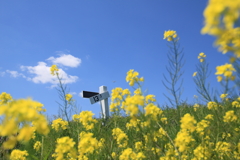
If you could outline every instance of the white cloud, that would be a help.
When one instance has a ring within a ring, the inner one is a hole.
[[[79,96],[83,98],[83,92],[81,92],[80,91]]]
[[[63,65],[69,67],[78,67],[81,63],[81,59],[80,59],[69,54],[62,54],[61,52],[60,57],[56,57],[58,58],[53,57],[53,56],[47,59],[48,60],[52,62],[54,64],[58,64]]]
[[[23,71],[27,71],[29,73],[33,75],[30,77],[28,77],[28,81],[29,80],[35,83],[41,83],[45,84],[46,83],[50,83],[56,85],[58,82],[56,75],[54,76],[50,74],[50,67],[44,62],[38,62],[38,65],[34,66],[21,66],[21,70]],[[61,69],[59,69],[59,75],[62,80],[62,82],[66,84],[68,83],[72,83],[76,82],[78,78],[77,76],[73,76],[69,75]]]
[[[19,73],[16,71],[14,71],[6,70],[6,73],[8,73],[13,77],[15,78],[20,77],[26,78],[26,76],[21,73]]]

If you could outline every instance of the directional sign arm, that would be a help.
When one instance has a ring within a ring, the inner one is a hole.
[[[83,98],[89,98],[99,94],[98,92],[82,91],[82,94]]]

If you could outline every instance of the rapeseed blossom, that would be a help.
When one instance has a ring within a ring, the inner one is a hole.
[[[66,154],[68,155],[68,158],[75,158],[75,159],[77,158],[77,154],[75,149],[74,148],[75,143],[72,138],[66,137],[61,137],[63,138],[58,138],[57,141],[55,152],[55,153],[51,156],[56,158],[56,160],[60,160],[67,159]]]
[[[56,130],[57,131],[59,131],[60,128],[64,130],[66,130],[68,126],[68,122],[63,120],[61,119],[63,118],[57,118],[59,119],[53,120],[52,124],[52,128]]]
[[[208,102],[207,106],[209,110],[217,110],[218,106],[219,105],[215,102],[209,101],[211,102]]]
[[[139,113],[139,109],[138,106],[144,106],[145,102],[145,100],[144,96],[140,95],[134,95],[130,97],[127,97],[124,104],[125,107],[124,107],[126,111],[126,115],[127,114],[131,116],[134,116],[138,114]]]
[[[197,74],[197,72],[194,72],[192,76],[195,77]]]
[[[196,156],[192,159],[194,160],[198,160],[201,159],[205,160],[210,159],[211,155],[211,151],[210,153],[209,149],[206,144],[201,144],[199,145],[195,148],[193,152],[194,152],[194,156]]]
[[[205,59],[206,55],[202,52],[200,54],[199,52],[198,60],[199,58],[200,62],[203,62]]]
[[[228,95],[229,94],[221,94],[220,97],[221,99],[225,99]]]
[[[15,149],[11,152],[10,159],[11,160],[26,160],[26,156],[28,156],[28,154],[26,150],[22,151],[17,149]]]
[[[195,124],[197,123],[193,116],[192,116],[188,113],[186,114],[182,117],[180,121],[181,123],[180,127],[182,128],[180,129],[184,129],[190,132],[191,132],[195,131],[196,127]]]
[[[174,141],[176,146],[178,147],[179,152],[187,152],[190,148],[191,150],[190,144],[194,142],[195,142],[195,138],[194,140],[193,138],[190,133],[190,132],[185,129],[181,129],[177,134],[177,135]]]
[[[93,137],[93,133],[85,132],[81,132],[79,136],[80,140],[78,146],[78,152],[79,154],[78,159],[88,159],[87,156],[88,155],[93,153],[103,146],[102,144],[104,141],[104,139],[103,139],[99,141],[95,138]]]
[[[13,148],[17,141],[27,141],[31,139],[33,135],[35,130],[39,133],[42,134],[47,135],[49,131],[48,124],[46,119],[44,115],[40,114],[36,108],[39,108],[42,104],[38,102],[34,101],[30,99],[19,99],[6,104],[0,105],[0,116],[3,116],[2,124],[0,124],[0,136],[7,136],[10,138],[5,142],[3,144],[4,147],[9,149]],[[16,133],[20,133],[17,135],[16,137]],[[22,125],[20,127],[20,124],[24,124]]]
[[[33,147],[36,151],[40,151],[38,150],[40,149],[42,145],[40,141],[36,141]]]
[[[219,46],[219,50],[224,53],[228,52],[232,52],[234,53],[236,57],[240,57],[240,42],[239,44],[240,29],[239,24],[238,24],[240,16],[239,12],[240,8],[240,1],[238,0],[233,0],[229,1],[223,0],[210,0],[208,1],[208,5],[206,8],[204,12],[205,22],[205,26],[203,27],[201,32],[204,34],[208,34],[212,35],[216,37],[215,45]]]
[[[237,101],[233,101],[232,104],[233,107],[240,108],[240,103]]]
[[[145,96],[145,103],[148,104],[152,102],[156,102],[156,101],[155,97],[154,99],[155,95],[149,95]]]
[[[223,76],[227,79],[225,80],[235,80],[235,75],[234,77],[233,72],[237,72],[236,71],[233,66],[234,65],[230,64],[226,63],[225,65],[218,66],[216,67],[217,73],[216,71],[215,75],[220,75],[218,76],[217,77],[219,83],[222,79],[222,75]]]
[[[82,111],[79,115],[75,114],[74,116],[73,114],[73,120],[76,121],[80,121],[82,123],[86,130],[90,130],[94,128],[94,124],[97,123],[97,120],[92,118],[92,116],[95,114],[91,112],[93,111]]]
[[[3,104],[7,103],[9,101],[13,100],[10,94],[6,93],[7,92],[2,92],[0,95],[0,105]]]
[[[58,69],[57,65],[52,65],[50,69],[52,75],[58,74],[59,69]]]
[[[194,107],[194,111],[198,111],[196,110],[201,106],[198,104],[194,104],[193,109]]]
[[[139,73],[138,72],[133,70],[132,68],[131,70],[130,70],[127,72],[126,81],[130,83],[129,84],[130,86],[134,86],[135,83],[142,82],[144,81],[144,78],[143,77],[139,78],[138,77]]]
[[[119,128],[114,128],[112,131],[113,138],[117,140],[117,142],[118,146],[122,148],[122,147],[126,147],[128,143],[128,136]]]
[[[176,31],[172,30],[167,30],[169,31],[165,31],[164,34],[164,38],[162,39],[167,39],[167,41],[173,41],[174,38],[177,38],[177,34]]]
[[[71,101],[73,96],[70,94],[66,94],[65,98],[69,103]]]
[[[226,122],[233,122],[237,120],[237,116],[235,115],[233,110],[228,111],[226,112],[224,118],[223,116],[223,121]]]
[[[157,116],[161,115],[163,112],[161,109],[152,103],[148,104],[144,109],[145,109],[145,116],[149,116],[148,115],[155,120],[157,120]]]

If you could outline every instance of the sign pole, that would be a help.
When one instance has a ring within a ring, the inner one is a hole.
[[[108,102],[108,98],[101,100],[100,102],[102,114],[102,118],[107,119],[109,116],[109,109]],[[99,89],[99,94],[101,94],[109,91],[107,91],[107,86],[100,86]]]

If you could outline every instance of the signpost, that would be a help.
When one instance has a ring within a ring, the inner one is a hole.
[[[102,114],[102,118],[106,119],[107,118],[109,117],[109,110],[108,101],[108,97],[110,97],[108,90],[107,92],[107,87],[105,86],[100,86],[99,89],[99,93],[95,92],[86,91],[82,91],[82,94],[83,98],[89,98],[92,105],[93,104],[97,102],[100,102]]]
[[[92,104],[93,104],[100,101],[105,99],[109,97],[110,97],[109,92],[105,92],[101,94],[98,94],[89,98],[91,103]]]

